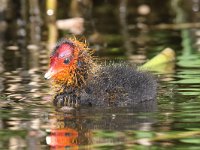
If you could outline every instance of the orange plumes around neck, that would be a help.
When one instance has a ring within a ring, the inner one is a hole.
[[[89,74],[92,74],[92,71],[95,65],[94,66],[93,58],[92,56],[93,52],[92,50],[88,48],[87,44],[84,42],[79,41],[75,38],[72,38],[68,39],[63,39],[55,48],[54,52],[52,53],[49,71],[45,74],[45,75],[47,79],[52,78],[53,84],[56,87],[62,88],[66,88],[70,87],[75,88],[80,87],[84,85]]]

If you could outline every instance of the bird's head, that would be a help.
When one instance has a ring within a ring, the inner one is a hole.
[[[64,38],[58,42],[52,53],[50,57],[50,63],[49,68],[45,75],[45,79],[51,79],[55,83],[59,85],[70,86],[79,86],[84,83],[89,73],[91,72],[93,64],[93,59],[91,55],[92,50],[90,50],[85,42],[81,42],[73,38],[68,39]]]

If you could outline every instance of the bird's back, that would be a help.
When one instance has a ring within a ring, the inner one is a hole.
[[[96,73],[94,77],[88,79],[87,82],[86,87],[82,90],[81,95],[80,104],[83,104],[95,106],[126,106],[135,105],[142,102],[152,100],[154,100],[156,96],[156,87],[157,85],[155,80],[152,75],[146,72],[139,71],[135,68],[131,66],[123,64],[119,64],[121,65],[112,65],[100,67]]]

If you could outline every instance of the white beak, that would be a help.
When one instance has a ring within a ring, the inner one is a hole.
[[[54,74],[54,72],[51,67],[46,73],[44,76],[45,79],[50,79]]]

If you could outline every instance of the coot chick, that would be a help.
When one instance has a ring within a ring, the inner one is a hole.
[[[70,106],[74,107],[82,105],[97,106],[125,106],[138,105],[143,102],[153,100],[155,100],[156,94],[156,88],[157,84],[153,76],[146,72],[140,71],[136,68],[125,63],[119,64],[101,65],[97,65],[95,59],[92,55],[94,50],[89,49],[86,43],[79,41],[75,38],[64,38],[58,42],[53,51],[50,57],[50,66],[47,72],[44,77],[47,79],[51,79],[54,89],[56,89],[56,94],[53,100],[54,105],[59,106]]]

